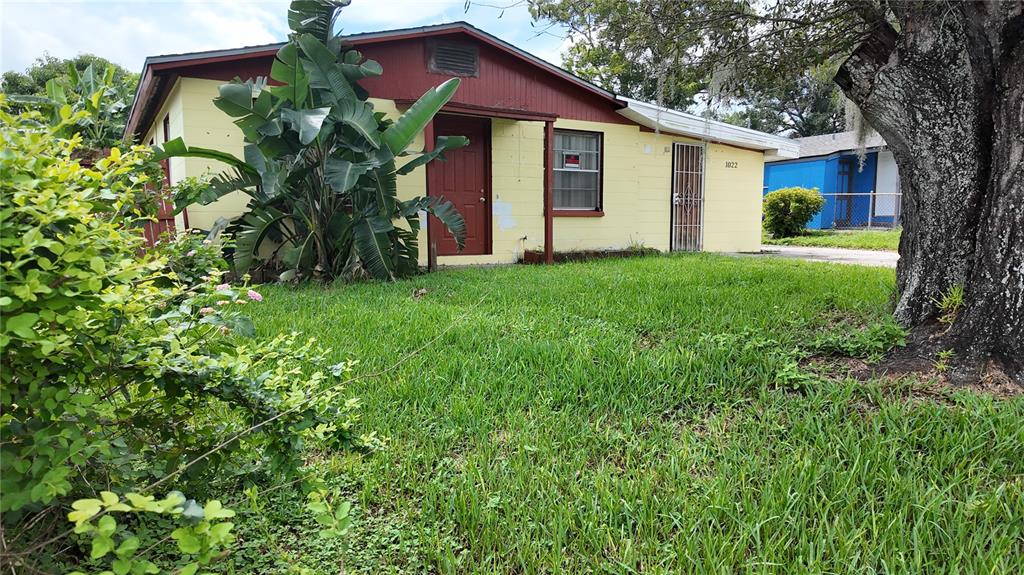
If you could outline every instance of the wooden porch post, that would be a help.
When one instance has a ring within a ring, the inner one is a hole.
[[[545,122],[544,154],[545,152],[544,170],[544,241],[545,261],[548,265],[553,263],[553,188],[554,176],[553,172],[554,160],[554,130],[553,121],[549,120]]]
[[[437,267],[437,231],[428,213],[426,220],[427,232],[427,267],[430,272],[436,271]],[[432,119],[424,129],[424,152],[432,151],[435,143],[434,128],[434,123]],[[431,196],[429,171],[426,175],[427,189],[427,197]],[[429,163],[427,169],[429,170]]]

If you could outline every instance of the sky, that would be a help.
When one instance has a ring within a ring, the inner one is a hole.
[[[22,71],[45,52],[57,57],[67,58],[82,53],[93,53],[139,73],[147,56],[239,47],[284,41],[287,34],[286,12],[290,0],[0,0],[0,69]],[[516,0],[474,0],[467,12],[465,0],[353,0],[351,5],[343,9],[339,21],[343,32],[351,33],[417,26],[464,20],[525,50],[556,64],[561,62],[560,54],[567,45],[561,32],[544,25],[532,26],[527,8]]]

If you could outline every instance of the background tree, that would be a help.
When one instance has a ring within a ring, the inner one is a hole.
[[[101,57],[91,54],[83,53],[69,59],[61,59],[44,52],[44,55],[36,59],[30,67],[23,72],[5,71],[0,78],[0,91],[10,95],[47,96],[46,85],[50,80],[68,77],[68,66],[72,66],[79,74],[84,73],[90,65],[96,74],[101,75],[110,67],[113,71],[109,87],[114,91],[105,99],[112,102],[119,101],[125,104],[114,116],[115,123],[123,127],[127,118],[139,80],[139,75]],[[10,107],[15,111],[23,109],[23,105],[12,102]]]
[[[786,77],[751,90],[749,96],[740,101],[742,108],[720,118],[726,122],[762,131],[788,135],[794,137],[804,137],[839,132],[845,129],[845,111],[841,92],[831,79],[834,74],[834,68],[823,68],[808,71],[794,78]]]
[[[697,37],[682,40],[680,44],[663,42],[652,43],[647,39],[678,31],[666,27],[666,14],[686,7],[681,2],[642,6],[617,0],[565,0],[548,2],[530,2],[530,8],[537,18],[557,22],[569,28],[572,44],[563,56],[563,66],[572,73],[618,94],[650,101],[660,101],[666,106],[683,110],[693,104],[695,96],[706,87],[706,76],[695,71],[695,60],[678,47],[697,41]]]
[[[115,69],[112,65],[98,71],[90,64],[81,72],[69,63],[65,76],[52,78],[45,83],[45,95],[13,95],[9,98],[21,107],[34,108],[44,112],[60,137],[80,136],[84,145],[79,153],[85,156],[102,156],[106,150],[122,142],[124,131],[124,115],[128,107],[127,102],[119,96],[119,90],[114,83]],[[72,122],[65,121],[71,117],[76,119]]]
[[[697,52],[686,48],[702,41],[699,30],[681,32],[670,27],[696,10],[687,2],[623,2],[612,0],[554,0],[530,3],[535,16],[567,26],[572,43],[564,55],[563,65],[575,74],[621,95],[660,103],[670,108],[685,109],[693,106],[701,93],[713,88],[721,78],[721,71],[703,63]],[[742,89],[724,95],[733,111],[722,114],[713,109],[702,113],[733,124],[773,133],[782,133],[798,137],[832,133],[843,130],[845,113],[840,92],[832,80],[838,62],[792,75],[746,78]],[[671,38],[671,41],[650,42],[652,38]]]
[[[844,0],[776,0],[755,4],[739,0],[630,0],[615,16],[634,28],[636,44],[649,44],[662,61],[692,65],[701,73],[716,72],[724,94],[743,95],[751,85],[773,78],[790,77],[830,62],[841,61],[834,81],[861,112],[868,124],[886,139],[901,173],[903,231],[897,275],[896,319],[913,330],[906,358],[925,366],[939,350],[952,350],[956,357],[954,377],[977,377],[983,368],[995,367],[1024,382],[1024,208],[1024,115],[1024,2]],[[615,22],[589,2],[530,0],[535,14],[595,34]],[[949,295],[962,289],[964,303],[948,326],[936,322]],[[587,17],[559,11],[570,4]]]

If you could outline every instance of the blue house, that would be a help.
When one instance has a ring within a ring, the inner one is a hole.
[[[886,149],[884,140],[876,134],[869,135],[863,147],[858,144],[855,131],[800,138],[800,157],[796,159],[778,159],[766,158],[764,173],[764,194],[782,188],[797,186],[817,189],[825,199],[825,207],[807,224],[810,229],[893,227],[899,225],[900,191],[898,171],[891,152]]]

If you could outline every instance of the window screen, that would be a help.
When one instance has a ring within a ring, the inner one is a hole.
[[[595,133],[555,130],[554,156],[554,193],[553,200],[554,208],[560,210],[588,210],[595,211],[601,209],[601,134]]]

